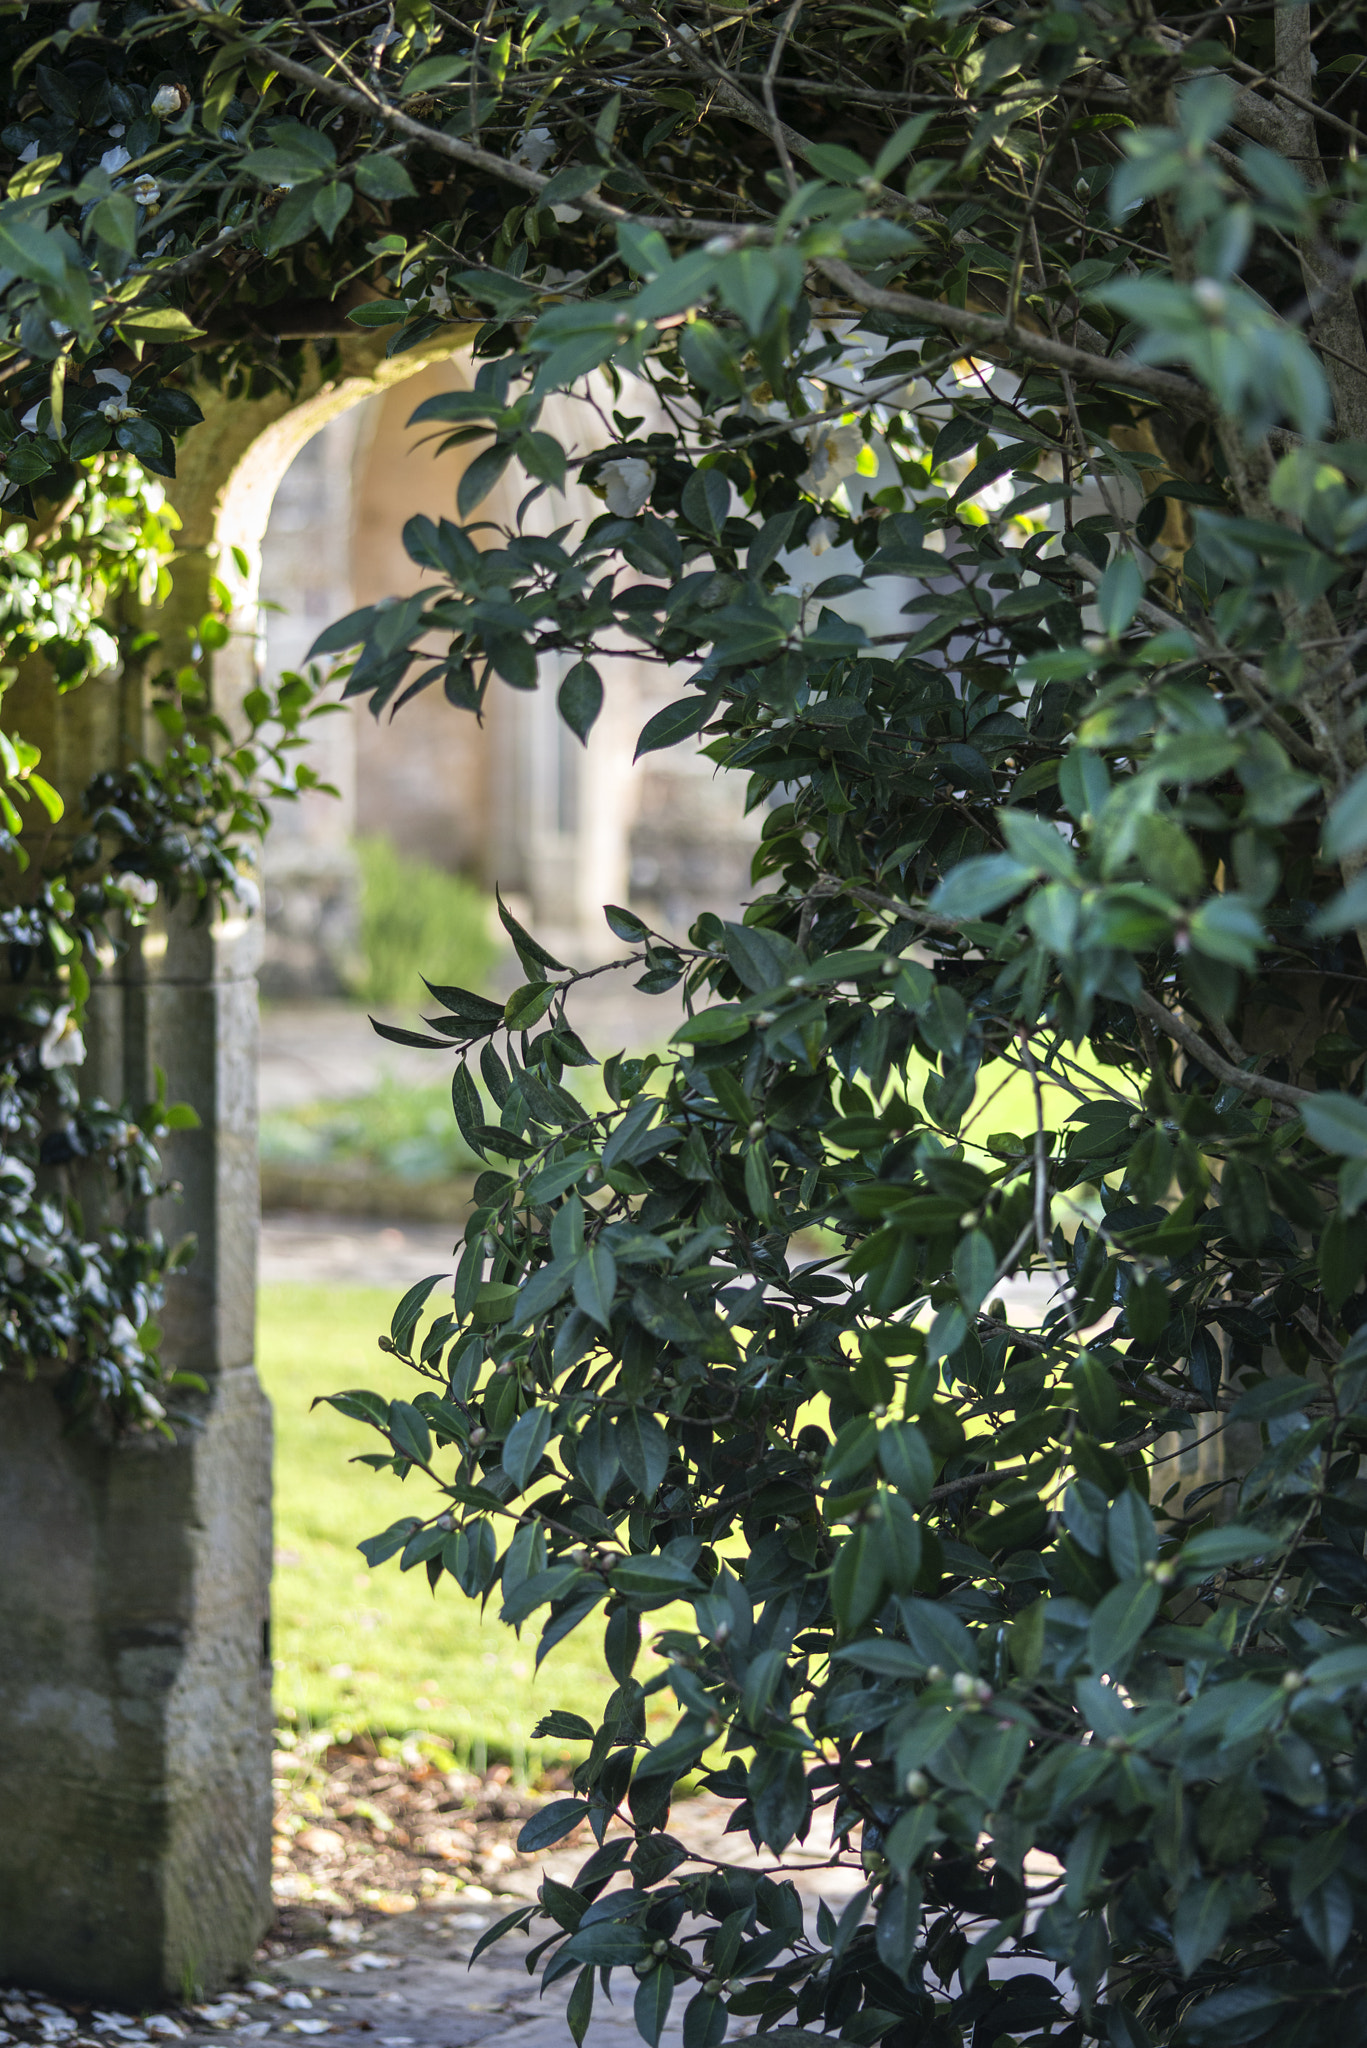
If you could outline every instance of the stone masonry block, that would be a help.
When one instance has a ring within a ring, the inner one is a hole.
[[[178,1438],[116,1442],[67,1431],[50,1379],[0,1378],[0,1726],[0,1978],[130,2005],[221,1983],[249,1957],[268,1917],[270,1838],[270,1412],[250,1366],[221,1373]]]

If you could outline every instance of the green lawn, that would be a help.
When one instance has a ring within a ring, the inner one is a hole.
[[[443,1740],[463,1762],[508,1757],[517,1769],[563,1752],[564,1744],[530,1744],[532,1726],[555,1705],[597,1720],[613,1684],[601,1659],[601,1617],[593,1618],[549,1656],[539,1678],[535,1674],[535,1622],[518,1638],[444,1579],[434,1599],[421,1568],[401,1576],[395,1561],[368,1572],[355,1543],[428,1502],[407,1486],[348,1460],[378,1440],[329,1407],[309,1408],[315,1396],[358,1385],[402,1396],[414,1391],[413,1375],[376,1348],[401,1290],[276,1283],[260,1289],[258,1364],[274,1407],[276,1436],[274,1629],[277,1709],[288,1722],[406,1736],[421,1731]]]

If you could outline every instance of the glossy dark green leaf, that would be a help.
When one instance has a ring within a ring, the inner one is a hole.
[[[560,685],[557,700],[561,716],[579,739],[586,744],[589,732],[599,716],[604,698],[603,684],[596,668],[589,661],[580,661],[568,670]]]
[[[642,755],[672,747],[698,733],[713,715],[714,703],[706,697],[698,696],[678,701],[655,714],[647,721],[638,741],[634,758],[639,759]]]
[[[575,1301],[580,1310],[604,1330],[610,1327],[617,1276],[615,1260],[609,1247],[600,1240],[587,1248],[575,1264],[572,1282]]]
[[[1128,1578],[1117,1585],[1101,1600],[1092,1616],[1087,1635],[1088,1653],[1093,1669],[1119,1679],[1123,1677],[1137,1648],[1156,1616],[1161,1602],[1160,1588],[1150,1578]]]
[[[503,1444],[502,1467],[520,1491],[525,1488],[550,1439],[553,1418],[545,1407],[537,1406],[526,1410],[514,1424]]]
[[[530,1854],[554,1845],[574,1830],[587,1815],[588,1808],[582,1801],[565,1798],[551,1801],[540,1809],[522,1828],[517,1839],[517,1847],[521,1853]]]
[[[614,1444],[621,1467],[634,1488],[647,1500],[654,1497],[665,1474],[669,1457],[669,1443],[664,1431],[652,1415],[636,1407],[618,1416],[614,1434]]]

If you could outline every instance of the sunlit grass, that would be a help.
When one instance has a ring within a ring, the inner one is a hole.
[[[402,1735],[421,1730],[444,1738],[463,1761],[505,1756],[519,1766],[530,1755],[564,1753],[564,1744],[532,1745],[531,1728],[554,1707],[568,1708],[597,1723],[613,1684],[601,1658],[602,1613],[592,1616],[535,1671],[536,1617],[519,1639],[496,1621],[497,1594],[487,1617],[446,1578],[433,1597],[422,1568],[401,1575],[395,1561],[369,1572],[355,1545],[405,1514],[430,1512],[433,1491],[347,1461],[379,1440],[329,1407],[309,1408],[317,1395],[360,1385],[403,1398],[416,1391],[412,1373],[377,1349],[376,1333],[387,1328],[399,1289],[273,1283],[260,1289],[259,1368],[276,1413],[274,1630],[277,1709],[295,1723]]]

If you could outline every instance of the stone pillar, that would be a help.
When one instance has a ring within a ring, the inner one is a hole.
[[[245,1969],[270,1915],[270,1414],[253,1366],[257,1187],[255,1138],[257,925],[231,908],[214,922],[162,915],[91,997],[87,1078],[91,1091],[137,1103],[151,1093],[153,1067],[165,1069],[170,1096],[196,1108],[201,1128],[169,1137],[163,1159],[184,1193],[155,1219],[171,1238],[193,1231],[199,1250],[163,1316],[167,1360],[204,1380],[173,1440],[66,1433],[49,1372],[0,1376],[0,1980],[128,2004],[215,1987]],[[258,551],[276,484],[296,449],[329,418],[467,338],[451,329],[438,349],[385,362],[374,340],[344,344],[341,375],[314,375],[298,395],[241,403],[201,394],[207,420],[184,441],[173,496],[183,522],[173,598],[159,618],[164,659],[185,660],[215,573],[237,591],[239,631],[213,664],[213,699],[229,720],[254,676]],[[145,707],[134,679],[92,683],[63,699],[36,673],[6,697],[6,722],[38,743],[78,830],[80,792],[95,772],[146,748]]]

